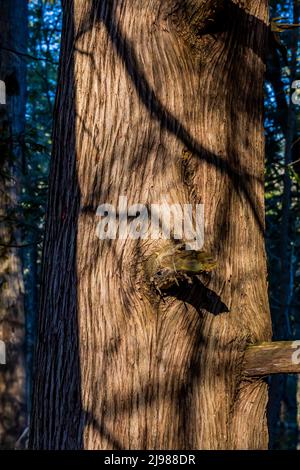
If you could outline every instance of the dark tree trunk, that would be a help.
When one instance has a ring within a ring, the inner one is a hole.
[[[56,118],[44,254],[41,301],[30,446],[36,449],[207,449],[266,448],[268,443],[266,419],[267,385],[261,378],[243,379],[242,363],[247,344],[271,339],[271,327],[267,294],[264,240],[264,147],[262,111],[268,14],[266,0],[241,2],[156,0],[92,1],[65,1],[60,76],[56,106]],[[218,258],[218,267],[208,275],[195,277],[192,284],[175,286],[163,300],[144,274],[148,259],[171,248],[173,241],[98,240],[96,233],[98,205],[105,202],[117,205],[121,195],[127,195],[128,204],[161,202],[164,197],[171,203],[203,203],[205,208],[205,249]]]
[[[296,78],[297,68],[297,55],[299,35],[298,28],[290,33],[292,36],[291,44],[290,75],[290,94],[287,106],[283,107],[282,112],[282,129],[285,139],[284,169],[283,184],[282,207],[280,234],[280,285],[279,283],[280,306],[273,319],[274,329],[274,339],[285,340],[292,338],[292,330],[290,320],[290,307],[293,291],[293,286],[291,272],[293,268],[293,254],[290,237],[293,232],[293,220],[291,220],[291,205],[292,201],[291,194],[292,187],[291,172],[291,165],[293,161],[293,146],[296,139],[296,110],[292,100],[293,89],[292,84]],[[270,383],[270,397],[268,407],[268,417],[270,432],[270,448],[274,446],[278,432],[278,425],[281,405],[285,395],[288,383],[286,375],[278,375],[271,378]],[[298,24],[299,20],[299,4],[298,0],[293,0],[293,23]],[[279,88],[274,87],[274,91],[279,92]]]

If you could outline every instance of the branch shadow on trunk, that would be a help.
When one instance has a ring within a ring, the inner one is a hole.
[[[213,166],[222,174],[227,174],[232,182],[232,186],[239,196],[244,197],[251,208],[258,226],[264,233],[264,223],[257,209],[259,205],[254,194],[251,193],[251,185],[256,178],[245,170],[241,171],[235,168],[233,155],[233,164],[230,159],[226,161],[202,146],[195,137],[191,135],[178,118],[168,111],[164,105],[158,98],[142,69],[133,45],[121,30],[115,17],[116,4],[115,0],[108,0],[104,2],[96,2],[92,7],[87,17],[83,20],[81,29],[76,36],[76,41],[87,32],[93,28],[95,24],[103,24],[109,36],[117,55],[124,65],[134,87],[141,101],[147,109],[151,117],[159,121],[161,128],[173,134],[183,143],[186,148],[200,159]],[[267,25],[257,18],[247,13],[229,0],[227,14],[225,18],[228,26],[238,24],[240,28],[246,23],[252,22],[253,31],[260,27],[262,34],[267,34]],[[255,35],[250,36],[241,34],[242,47],[248,47],[257,55],[259,51]],[[232,84],[233,90],[236,85],[235,80]],[[87,52],[77,50],[77,52],[88,54]],[[244,70],[239,73],[246,74]],[[260,178],[259,183],[263,184]]]

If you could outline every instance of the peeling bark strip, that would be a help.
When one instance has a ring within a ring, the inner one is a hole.
[[[172,14],[180,2],[160,0],[65,0],[60,79],[58,91],[45,247],[35,389],[30,446],[39,449],[201,449],[266,448],[268,440],[266,419],[267,385],[261,380],[243,380],[242,361],[247,344],[271,340],[271,326],[267,293],[264,241],[264,147],[262,115],[265,43],[268,31],[267,0],[226,1],[222,24],[216,24],[213,34],[181,34]],[[167,249],[173,240],[98,240],[96,232],[97,223],[96,210],[100,203],[117,205],[120,196],[127,196],[129,205],[136,203],[148,205],[166,200],[171,204],[205,204],[205,250],[219,261],[214,270],[194,276],[191,284],[176,285],[162,298],[145,278],[143,267],[150,256]],[[190,48],[193,42],[197,43],[196,55]],[[213,2],[198,2],[204,7]],[[182,2],[188,6],[197,2]]]
[[[244,361],[244,376],[262,376],[281,373],[300,373],[300,341],[281,341],[279,342],[272,342],[270,343],[264,342],[260,344],[251,346],[246,349]]]

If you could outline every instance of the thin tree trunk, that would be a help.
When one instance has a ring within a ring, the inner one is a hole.
[[[290,272],[291,266],[290,243],[290,233],[291,229],[290,222],[291,198],[291,192],[292,184],[289,165],[292,163],[292,152],[293,140],[295,135],[296,119],[295,105],[292,102],[292,95],[293,91],[291,87],[287,117],[287,126],[285,136],[285,150],[284,163],[285,167],[284,174],[284,184],[282,202],[282,212],[280,246],[281,271],[280,292],[281,293],[280,302],[281,306],[275,330],[278,339],[286,339],[292,336],[289,315],[289,305],[291,296],[290,289]],[[290,86],[295,79],[297,70],[297,55],[299,33],[297,29],[293,34],[293,38],[291,48],[292,54],[290,66],[291,71]],[[298,0],[294,0],[294,13],[293,22],[298,23],[299,17],[299,11]]]
[[[26,254],[26,265],[30,268],[26,278],[25,287],[28,293],[27,299],[25,300],[26,320],[26,383],[27,408],[29,416],[31,411],[32,395],[33,367],[34,349],[36,342],[37,316],[38,310],[38,258],[37,235],[35,232],[29,236],[29,243],[33,244],[29,248]]]
[[[297,381],[297,394],[296,398],[297,402],[297,425],[298,435],[297,450],[300,450],[300,405],[299,407],[300,399],[300,374],[298,374]]]
[[[292,84],[296,77],[297,67],[297,54],[299,34],[298,29],[292,33],[291,49],[290,72],[290,93],[287,111],[285,117],[287,126],[283,129],[285,140],[284,169],[283,184],[282,209],[280,239],[280,259],[281,263],[280,287],[279,291],[280,297],[280,307],[278,312],[274,319],[274,336],[276,340],[286,340],[292,337],[292,333],[290,321],[290,301],[292,296],[290,279],[292,257],[290,253],[291,248],[290,243],[291,224],[293,223],[291,219],[291,194],[292,184],[289,165],[292,163],[293,151],[293,143],[296,133],[296,115],[295,106],[292,101]],[[287,383],[287,378],[283,375],[278,375],[271,378],[270,383],[270,398],[268,408],[268,417],[270,432],[270,447],[273,447],[276,437],[281,403]],[[293,0],[293,23],[297,24],[299,21],[299,7],[298,0]]]
[[[19,195],[20,171],[22,152],[22,141],[25,125],[26,82],[26,66],[23,58],[6,50],[11,49],[21,52],[26,52],[27,30],[27,0],[2,0],[0,6],[0,79],[6,83],[6,106],[2,105],[0,111],[1,146],[0,151],[0,240],[0,339],[6,343],[6,364],[0,366],[0,447],[5,448],[13,446],[26,425],[25,371],[24,356],[24,342],[25,332],[22,267],[20,253],[18,249],[9,246],[19,244],[19,234],[10,218],[12,214],[17,208]]]
[[[203,449],[266,448],[268,441],[266,418],[267,386],[263,379],[242,380],[243,355],[247,344],[271,339],[271,328],[267,293],[264,242],[264,149],[262,112],[265,44],[267,35],[267,1],[225,2],[214,1],[215,8],[195,24],[188,15],[198,5],[200,11],[205,2],[174,1],[66,1],[64,5],[64,19],[60,75],[58,90],[43,269],[40,317],[30,447],[37,449],[137,449]],[[147,260],[157,252],[163,253],[175,243],[171,240],[99,240],[96,233],[98,204],[106,203],[118,204],[118,198],[126,194],[129,204],[162,202],[164,198],[170,203],[203,203],[205,208],[205,249],[218,258],[218,267],[208,275],[195,277],[192,285],[183,283],[171,289],[163,300],[147,277]]]

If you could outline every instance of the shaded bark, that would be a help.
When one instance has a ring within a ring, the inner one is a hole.
[[[221,27],[216,24],[214,32],[196,36],[180,29],[172,14],[171,2],[134,0],[121,2],[108,1],[64,2],[64,22],[46,235],[44,254],[40,317],[30,447],[37,449],[209,449],[266,448],[268,439],[265,415],[268,388],[262,379],[243,380],[242,367],[244,352],[247,344],[270,340],[271,330],[267,293],[264,242],[264,151],[262,110],[265,44],[267,35],[267,2],[227,2]],[[105,203],[117,204],[121,195],[127,195],[129,205],[138,202],[148,205],[166,200],[170,203],[203,203],[205,207],[205,249],[217,258],[219,264],[211,274],[194,276],[192,285],[181,283],[162,299],[145,276],[145,266],[150,256],[173,245],[173,240],[98,240],[96,233],[98,204]]]

